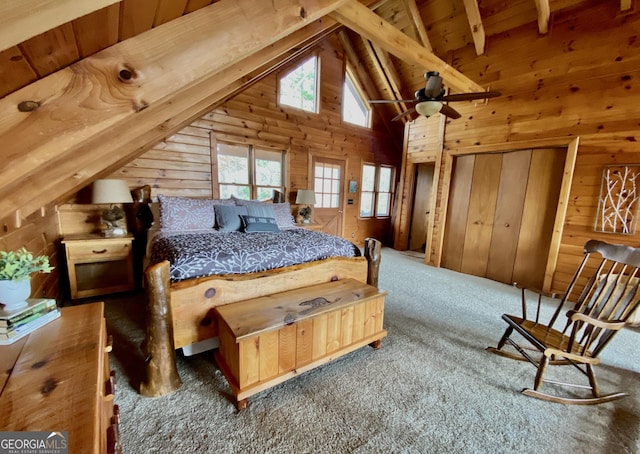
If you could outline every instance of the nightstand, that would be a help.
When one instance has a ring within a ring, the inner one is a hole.
[[[307,224],[303,223],[299,223],[298,226],[309,230],[322,231],[323,227],[324,229],[324,224],[308,223]]]
[[[107,238],[99,235],[74,235],[65,237],[62,242],[65,248],[66,259],[71,299],[76,299],[99,295],[133,290],[135,288],[133,271],[132,236]]]

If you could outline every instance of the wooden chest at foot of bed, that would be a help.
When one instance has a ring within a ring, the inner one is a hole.
[[[246,407],[248,397],[369,344],[377,349],[387,333],[383,328],[384,300],[386,293],[374,287],[352,279],[345,279],[266,296],[214,308],[218,318],[220,347],[215,354],[217,363],[228,381],[237,401],[238,410]]]

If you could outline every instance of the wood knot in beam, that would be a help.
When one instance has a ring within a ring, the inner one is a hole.
[[[21,112],[31,112],[35,110],[40,107],[41,103],[38,101],[34,101],[28,100],[30,101],[23,101],[18,104],[18,110]]]
[[[118,70],[118,78],[121,82],[126,83],[134,83],[138,82],[141,78],[141,72],[137,71],[132,67],[130,65],[124,64],[123,67]]]

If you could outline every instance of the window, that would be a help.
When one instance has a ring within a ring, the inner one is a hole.
[[[366,127],[370,127],[370,114],[371,110],[362,91],[355,81],[350,69],[347,68],[343,90],[342,115],[343,121],[360,126]]]
[[[318,56],[312,56],[295,68],[279,79],[279,104],[289,106],[311,112],[318,113]]]
[[[228,198],[232,196],[244,199],[268,199],[272,197],[274,189],[284,192],[283,186],[284,164],[285,155],[284,151],[256,147],[244,144],[231,144],[219,142],[216,147],[217,155],[219,198]]]
[[[314,169],[314,189],[316,196],[316,208],[340,208],[340,183],[341,179],[340,172],[341,166],[338,164],[334,164],[327,162],[316,162]]]
[[[364,164],[362,172],[360,211],[360,217],[390,217],[393,194],[394,168],[390,166],[369,164]]]

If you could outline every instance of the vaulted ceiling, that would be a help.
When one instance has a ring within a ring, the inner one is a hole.
[[[477,91],[489,88],[482,74],[462,74],[456,70],[452,51],[470,46],[480,58],[491,49],[492,39],[508,39],[509,31],[521,27],[532,27],[531,39],[548,32],[556,16],[576,12],[595,0],[311,0],[268,2],[249,0],[0,0],[0,137],[5,164],[0,176],[0,218],[16,213],[25,216],[52,201],[61,201],[92,180],[123,165],[194,118],[316,45],[329,34],[337,32],[365,90],[371,98],[408,99],[423,85],[425,70],[439,70],[451,92]],[[619,4],[619,14],[634,14],[634,0],[603,0]],[[400,103],[375,108],[388,109],[389,119],[407,107]]]

